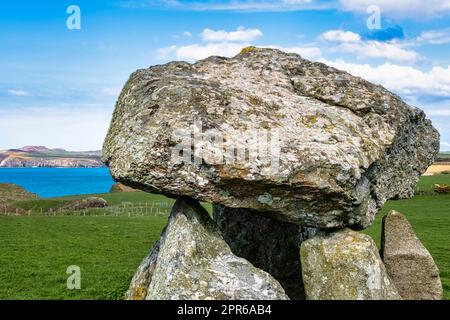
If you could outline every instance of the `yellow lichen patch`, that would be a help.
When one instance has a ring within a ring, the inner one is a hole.
[[[323,128],[327,133],[331,133],[336,127],[336,125],[332,124],[326,124]]]
[[[143,300],[143,289],[142,287],[138,287],[136,291],[137,291],[136,294],[136,300]]]
[[[249,100],[250,104],[254,106],[258,106],[262,104],[262,100],[256,97],[250,97]]]
[[[265,129],[268,130],[270,130],[270,123],[267,121],[262,121],[260,126]]]
[[[307,127],[309,128],[313,126],[317,123],[319,119],[319,115],[317,114],[313,114],[315,115],[306,115],[302,117],[300,121]]]
[[[246,54],[251,52],[260,50],[260,49],[254,46],[250,46],[243,48],[240,52],[239,54],[241,55]]]

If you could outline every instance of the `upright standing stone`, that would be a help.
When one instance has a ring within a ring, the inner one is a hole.
[[[391,210],[383,219],[382,243],[381,254],[388,273],[402,297],[409,300],[437,300],[442,299],[443,290],[439,275],[439,271],[431,255],[419,240],[405,216],[396,211]]]
[[[319,235],[303,242],[300,250],[302,273],[306,296],[307,300],[386,300],[401,299],[394,285],[389,278],[383,263],[379,255],[375,244],[369,236],[348,229],[344,229],[327,235]]]
[[[265,271],[256,268],[246,260],[234,255],[222,237],[218,228],[198,202],[190,199],[178,199],[174,206],[167,226],[158,244],[144,261],[133,279],[126,297],[133,299],[144,297],[148,300],[195,300],[216,299],[221,300],[234,299],[267,300],[288,299],[281,285]]]

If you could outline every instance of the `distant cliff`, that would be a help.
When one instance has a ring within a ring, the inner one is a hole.
[[[61,167],[86,168],[103,167],[104,165],[101,161],[101,151],[95,151],[73,152],[59,148],[55,149],[51,149],[41,146],[27,146],[18,149],[0,150],[0,167],[14,168],[27,167]]]

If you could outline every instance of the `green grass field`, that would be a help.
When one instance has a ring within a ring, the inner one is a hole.
[[[14,204],[30,212],[29,216],[0,216],[0,299],[121,299],[138,265],[158,238],[167,218],[167,213],[174,200],[158,195],[135,192],[100,195],[110,203],[110,209],[87,210],[83,212],[59,214],[48,210],[80,197],[19,201]],[[372,227],[365,231],[379,244],[381,232],[381,217],[392,208],[405,214],[413,226],[420,239],[432,254],[439,267],[444,288],[444,298],[450,299],[450,195],[432,193],[432,186],[436,183],[450,183],[450,175],[439,175],[428,177],[423,177],[418,185],[418,195],[411,199],[405,200],[389,201],[377,217]],[[69,265],[78,265],[81,269],[81,290],[68,290],[66,286],[67,275],[66,270]],[[159,209],[155,211],[150,210],[156,203]]]

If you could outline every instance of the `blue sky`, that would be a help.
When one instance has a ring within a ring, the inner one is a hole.
[[[167,62],[174,59],[192,61],[211,55],[231,56],[247,45],[274,47],[301,54],[305,58],[324,62],[382,85],[400,95],[409,103],[423,108],[441,134],[441,149],[450,151],[450,0],[421,1],[417,0],[317,0],[185,1],[167,0],[143,1],[125,0],[95,1],[5,0],[0,3],[0,149],[31,145],[42,145],[77,150],[100,149],[107,130],[116,99],[129,74],[137,69]],[[70,5],[78,5],[81,11],[81,29],[70,30],[65,23],[70,16],[66,11]],[[378,9],[380,25],[372,23],[376,21]]]

